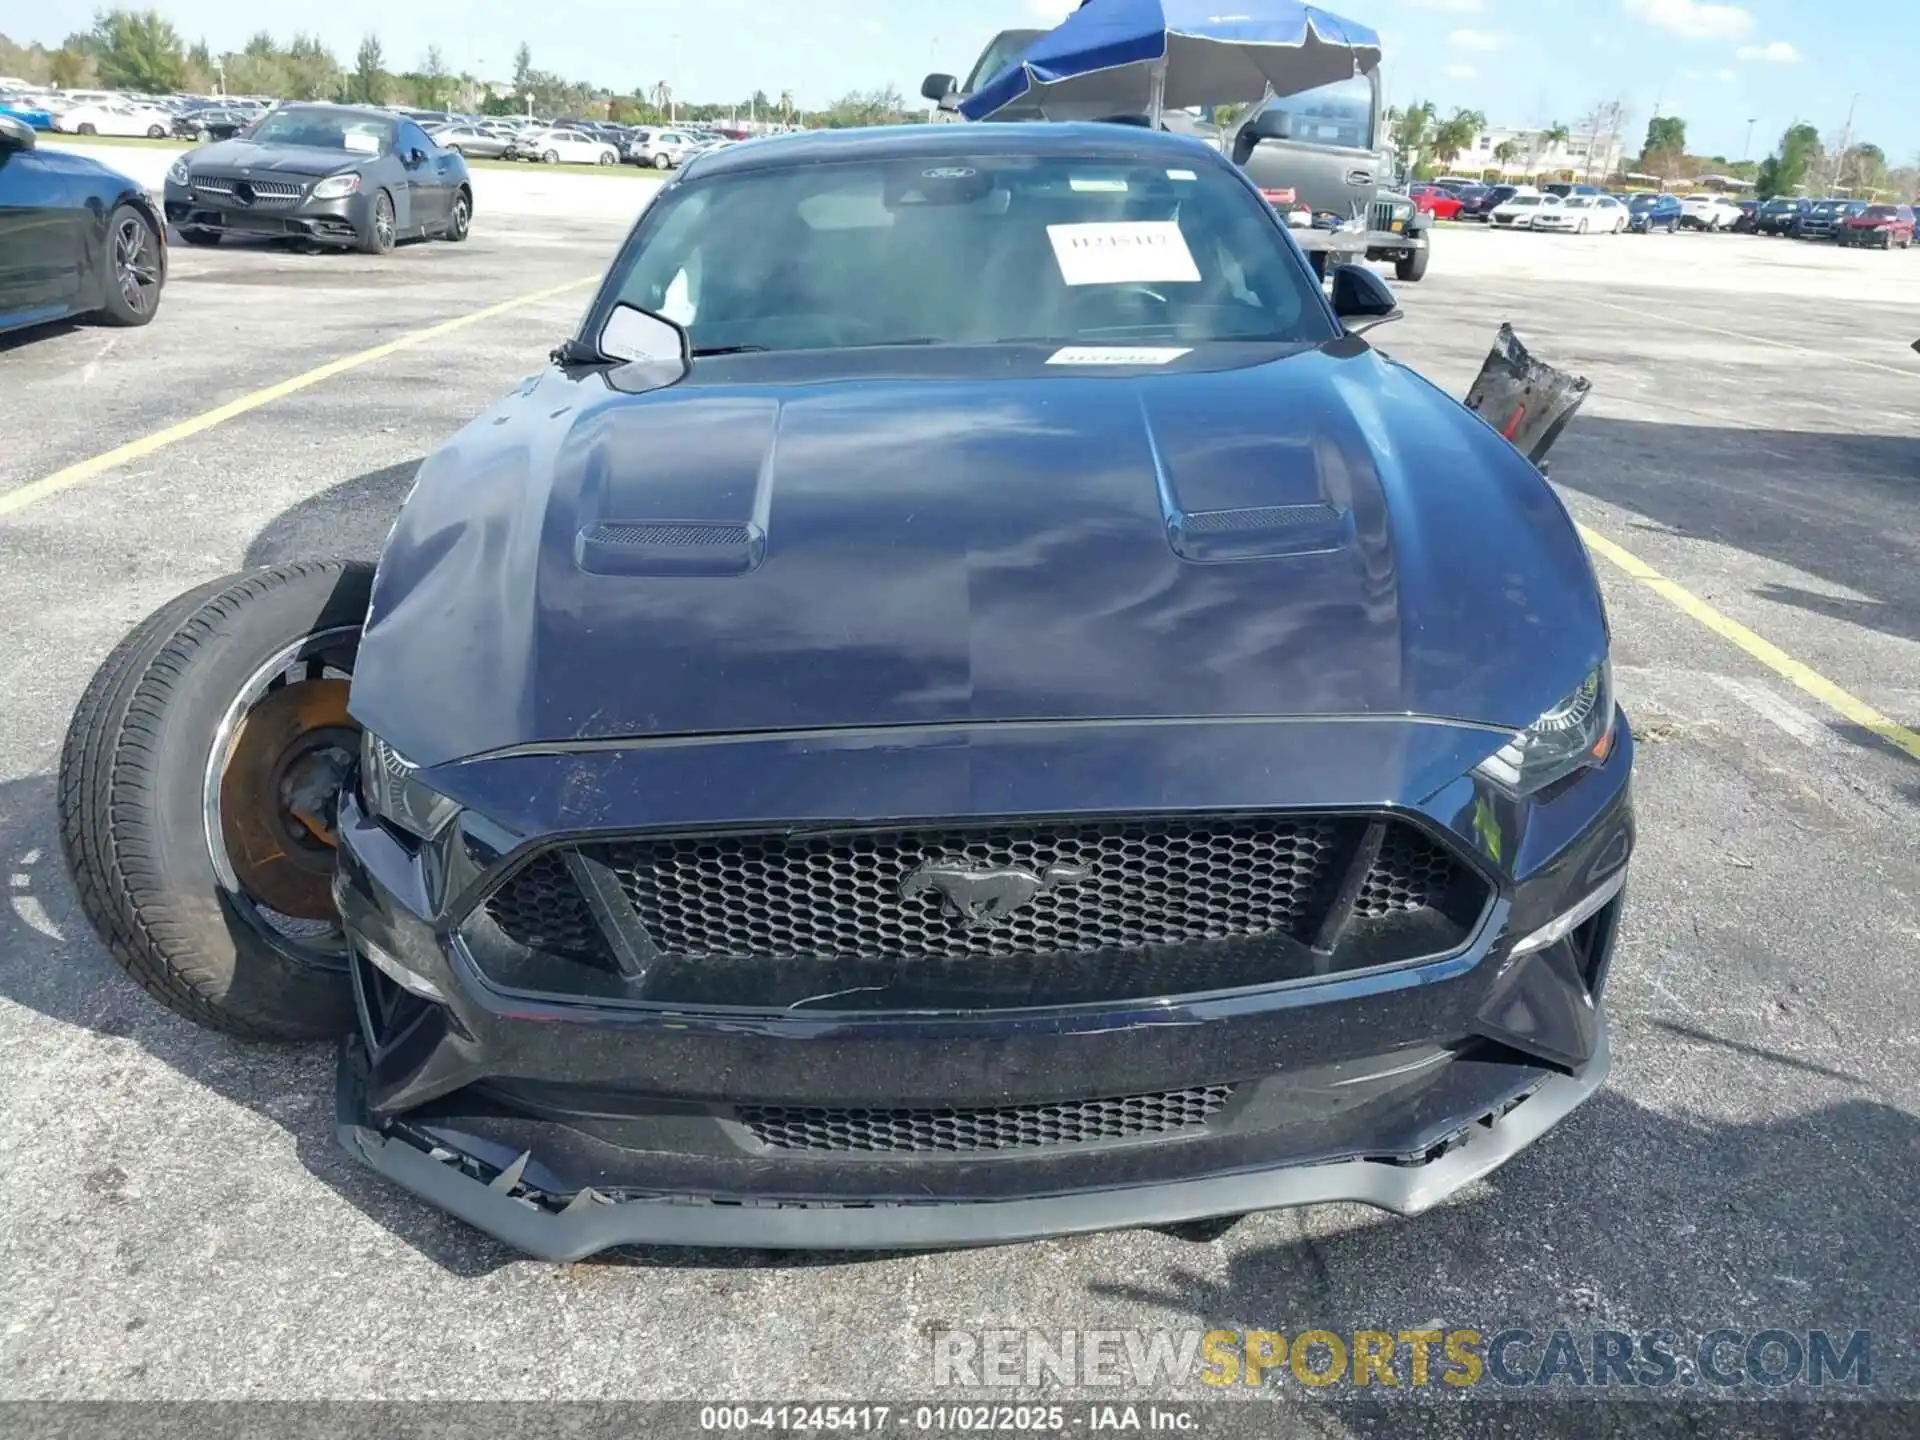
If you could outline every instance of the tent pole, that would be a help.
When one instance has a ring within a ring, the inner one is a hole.
[[[1150,71],[1149,121],[1153,129],[1157,130],[1161,128],[1167,75],[1167,61],[1164,56]]]

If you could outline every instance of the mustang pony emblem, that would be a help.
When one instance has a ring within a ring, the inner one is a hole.
[[[900,885],[899,895],[908,901],[930,890],[942,897],[944,912],[972,928],[991,923],[1028,904],[1048,890],[1087,881],[1094,874],[1092,866],[1053,864],[1040,873],[1016,866],[977,866],[964,861],[928,860],[910,873]]]

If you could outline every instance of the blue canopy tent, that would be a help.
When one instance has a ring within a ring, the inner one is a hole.
[[[1269,94],[1288,95],[1376,70],[1382,55],[1377,32],[1300,0],[1087,0],[1083,7],[1032,45],[1019,64],[991,80],[958,107],[969,120],[981,120],[1019,101],[1037,106],[1048,119],[1096,119],[1137,114],[1158,128],[1164,109],[1257,102]]]

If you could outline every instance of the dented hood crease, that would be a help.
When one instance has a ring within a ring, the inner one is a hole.
[[[1477,419],[1410,372],[1353,343],[1247,365],[1178,365],[1150,373],[1059,373],[993,352],[914,355],[912,373],[848,369],[831,356],[796,381],[791,356],[697,363],[681,385],[623,394],[600,373],[542,372],[427,460],[387,545],[354,683],[354,714],[423,765],[534,742],[917,724],[1176,717],[1422,715],[1520,727],[1549,707],[1604,653],[1604,627],[1589,566],[1566,512],[1534,469]]]

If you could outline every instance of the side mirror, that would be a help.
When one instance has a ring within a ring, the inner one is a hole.
[[[614,306],[602,328],[596,343],[599,353],[611,359],[627,362],[687,362],[690,357],[690,340],[684,329],[663,317],[622,302]]]
[[[949,74],[933,73],[925,77],[920,92],[923,98],[936,103],[946,102],[958,90],[958,83],[955,77]]]
[[[428,158],[427,153],[423,150],[416,147],[409,151],[406,157],[406,164],[411,167],[417,167],[426,163]]]
[[[1347,333],[1357,335],[1377,326],[1403,317],[1396,298],[1387,283],[1364,265],[1351,263],[1334,266],[1331,272],[1333,308]]]
[[[32,127],[15,117],[0,115],[0,151],[31,150],[37,145],[37,136]]]
[[[1246,131],[1257,140],[1291,140],[1293,136],[1292,116],[1285,111],[1268,108],[1260,111],[1247,123]]]

